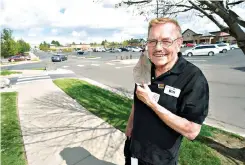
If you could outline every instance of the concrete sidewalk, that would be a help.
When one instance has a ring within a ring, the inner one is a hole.
[[[50,80],[44,80],[44,81],[18,85],[18,90],[19,94],[18,99],[18,109],[21,126],[25,147],[28,163],[30,165],[103,165],[124,164],[123,150],[125,138],[124,134],[99,118],[95,116],[82,107],[75,101],[68,96]]]

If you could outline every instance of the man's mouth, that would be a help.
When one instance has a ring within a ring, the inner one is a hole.
[[[168,54],[155,54],[152,56],[159,57],[163,57],[167,55]]]

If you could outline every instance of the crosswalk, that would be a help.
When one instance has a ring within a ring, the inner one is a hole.
[[[115,69],[128,68],[133,67],[137,64],[126,64],[110,63],[93,63],[91,64],[79,64],[74,67],[78,67],[82,68],[87,67],[94,67],[94,68],[107,66],[110,67],[114,68]],[[64,68],[73,67],[75,66],[62,66]]]
[[[50,79],[52,78],[48,75],[44,74],[40,74],[38,75],[34,75],[22,76],[18,77],[16,84],[16,85],[20,84],[24,84],[38,81],[42,81],[45,80]]]
[[[109,67],[115,69],[133,68],[136,64],[138,62],[137,60],[133,62],[125,63],[121,63],[120,61],[116,61],[116,63],[114,59],[114,61],[95,61],[87,62],[84,61],[80,63],[76,63],[75,65],[70,65],[70,67],[68,63],[65,65],[60,67],[64,68],[68,68],[67,69],[75,67],[83,68],[90,67],[96,68],[105,67]],[[183,57],[187,60],[193,63],[207,63],[213,57]]]

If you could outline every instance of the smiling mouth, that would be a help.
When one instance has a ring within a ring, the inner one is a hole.
[[[155,54],[152,56],[159,57],[163,57],[167,55],[168,54]]]

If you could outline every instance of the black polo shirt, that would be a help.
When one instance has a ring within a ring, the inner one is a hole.
[[[198,67],[187,61],[182,56],[180,52],[177,62],[171,70],[155,78],[155,68],[152,64],[151,75],[152,79],[151,84],[149,87],[153,92],[160,94],[160,98],[158,104],[175,114],[188,120],[200,124],[202,124],[208,113],[209,97],[209,87],[206,79],[202,72]],[[182,139],[182,135],[167,126],[157,115],[154,111],[141,101],[139,100],[134,91],[134,107],[135,111],[134,113],[133,128],[131,140],[131,151],[134,157],[155,165],[171,165],[177,163],[179,150]],[[169,91],[169,86],[180,90],[180,94],[174,96],[164,90],[166,87]]]

